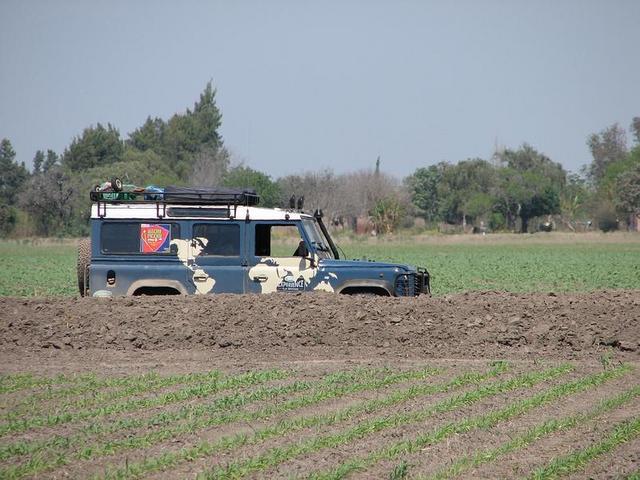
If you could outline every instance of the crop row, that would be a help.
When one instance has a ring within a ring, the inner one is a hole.
[[[268,381],[282,379],[288,377],[291,372],[276,370],[249,372],[222,378],[214,378],[208,381],[201,382],[174,392],[168,392],[154,397],[134,398],[113,404],[103,405],[90,410],[68,411],[66,406],[62,406],[62,411],[38,416],[18,418],[0,425],[0,436],[26,431],[36,427],[53,426],[114,414],[136,411],[146,408],[165,406],[195,398],[202,398],[216,393],[223,390],[244,386],[249,386]]]
[[[14,442],[0,447],[0,458],[7,459],[17,455],[31,455],[29,462],[0,472],[4,476],[18,477],[43,471],[67,463],[70,457],[63,452],[78,444],[84,446],[70,459],[87,459],[110,455],[122,450],[138,448],[155,444],[179,434],[190,433],[208,427],[238,421],[248,421],[271,417],[273,415],[359,391],[376,389],[399,382],[426,379],[442,370],[429,367],[395,373],[386,369],[356,369],[352,371],[328,374],[321,382],[295,382],[284,386],[262,387],[249,393],[239,392],[219,398],[206,405],[188,405],[175,412],[164,412],[149,418],[119,420],[110,424],[94,424],[85,429],[85,433],[111,433],[142,426],[147,434],[129,435],[123,440],[107,440],[101,443],[87,444],[85,435],[57,436],[42,440]],[[310,394],[288,399],[275,405],[268,405],[254,412],[238,411],[228,411],[261,400],[287,395],[312,389]],[[57,451],[54,459],[48,459],[39,452],[51,454],[53,450]],[[187,423],[175,425],[176,421],[188,419]],[[164,425],[170,426],[158,429]]]
[[[137,376],[120,378],[98,378],[94,375],[89,376],[82,382],[61,388],[54,389],[50,387],[26,396],[19,402],[12,405],[5,417],[8,421],[31,414],[35,411],[42,411],[43,403],[47,401],[55,401],[48,407],[60,410],[68,410],[86,408],[92,405],[102,404],[116,399],[128,397],[178,385],[190,385],[217,380],[223,376],[221,372],[216,370],[207,372],[179,375],[161,376],[155,373],[149,373]],[[69,399],[77,396],[81,396],[73,401]],[[60,407],[57,402],[64,402]]]
[[[569,430],[587,423],[604,414],[620,407],[640,396],[640,386],[636,386],[612,398],[605,399],[589,411],[559,419],[554,419],[541,423],[495,448],[478,451],[470,456],[463,456],[454,460],[450,466],[437,472],[433,475],[416,477],[422,480],[440,480],[457,476],[470,469],[495,461],[505,455],[525,448],[536,442],[557,432]]]
[[[335,412],[325,414],[305,416],[292,420],[283,420],[274,425],[255,430],[250,434],[243,433],[224,437],[213,443],[203,441],[191,448],[165,454],[158,457],[148,457],[140,463],[128,463],[125,468],[109,472],[106,476],[112,478],[130,477],[176,465],[184,461],[207,456],[214,453],[225,452],[246,445],[259,443],[271,438],[287,435],[299,429],[332,425],[348,420],[360,414],[374,413],[386,407],[395,406],[421,396],[442,392],[446,392],[469,385],[480,383],[508,370],[508,365],[498,361],[487,373],[465,373],[443,384],[429,385],[414,385],[381,398],[363,401]],[[264,413],[267,413],[267,417],[273,414],[273,408],[268,408],[267,412],[257,411],[248,418],[244,415],[246,421],[265,418]],[[310,405],[305,397],[287,402],[286,408]],[[569,371],[571,367],[564,366],[552,370],[553,376]],[[180,431],[168,429],[162,439],[171,438]],[[384,382],[370,384],[371,389],[380,388]],[[326,395],[308,399],[315,401],[325,399]],[[355,389],[343,390],[339,393],[345,395]],[[233,415],[233,420],[239,420],[238,415]],[[142,446],[137,443],[134,447]]]
[[[6,416],[7,420],[12,420],[18,417],[23,418],[30,413],[30,410],[42,411],[44,401],[54,399],[67,401],[61,405],[56,404],[48,408],[56,408],[57,413],[85,408],[98,404],[102,405],[113,400],[153,392],[178,385],[199,385],[217,381],[225,377],[222,373],[216,370],[207,372],[179,375],[161,376],[156,373],[148,373],[140,376],[119,378],[98,378],[93,375],[88,376],[87,380],[78,385],[74,385],[61,389],[49,389],[43,392],[38,392],[28,396],[20,402],[13,405]],[[380,369],[358,369],[352,372],[339,372],[331,374],[335,381],[350,381],[357,375],[362,374],[366,371],[382,370]],[[68,400],[69,397],[86,393],[90,391],[91,397],[82,397],[76,400]]]
[[[226,454],[227,462],[202,471],[197,477],[204,479],[241,478],[252,473],[262,474],[288,461],[326,449],[333,449],[362,440],[382,431],[420,423],[437,414],[456,411],[501,394],[532,388],[573,371],[573,367],[567,364],[538,371],[527,372],[502,380],[486,382],[510,369],[506,362],[498,362],[485,372],[467,372],[442,383],[421,383],[442,370],[429,368],[399,372],[363,370],[333,374],[313,383],[296,381],[282,386],[260,386],[255,390],[233,394],[247,400],[225,400],[221,397],[206,405],[186,405],[179,410],[141,419],[117,419],[112,422],[94,424],[64,441],[61,436],[38,440],[17,442],[0,447],[0,459],[28,455],[27,461],[0,469],[0,478],[36,476],[79,461],[94,460],[119,453],[154,446],[182,435],[194,434],[204,429],[234,422],[251,422],[271,419],[284,413],[288,417],[260,427],[220,437],[214,440],[198,439],[191,447],[143,456],[137,461],[127,461],[123,467],[105,467],[100,478],[137,478],[157,471],[175,468],[183,463]],[[629,372],[631,367],[622,366],[559,384],[534,395],[508,404],[503,408],[449,423],[408,440],[398,441],[370,451],[367,455],[348,458],[330,469],[311,472],[308,477],[315,480],[338,479],[373,467],[382,460],[394,461],[418,452],[427,445],[437,444],[456,434],[489,429],[502,422],[514,419],[536,408],[553,403],[563,398],[598,386]],[[640,387],[634,387],[621,394],[602,402],[590,411],[543,423],[498,447],[454,460],[453,464],[427,478],[448,478],[522,448],[547,435],[583,424],[640,396]],[[403,382],[420,381],[369,400],[360,400],[326,413],[291,416],[294,411],[328,400],[364,391],[374,391]],[[598,449],[563,460],[563,467],[537,472],[541,479],[561,468],[573,468],[635,436],[639,426],[631,422],[616,435],[599,443]],[[439,393],[449,393],[468,386],[472,388],[416,410],[405,412],[397,407],[411,400]],[[268,395],[261,397],[255,393],[287,388],[297,384],[306,386],[298,391],[282,391],[274,395],[286,397],[281,401],[250,410],[242,408],[255,401],[274,398]],[[269,440],[286,437],[304,429],[318,431],[314,436],[302,439],[293,437],[278,447],[269,447]],[[232,452],[242,447],[264,443],[267,449],[251,456],[234,457]],[[357,424],[324,434],[319,433],[319,428],[335,426],[358,419]],[[128,428],[140,430],[119,439],[110,439],[109,435]],[[396,475],[403,478],[410,466],[403,460]],[[92,433],[103,437],[90,442]],[[383,409],[391,409],[392,413],[383,413]]]
[[[305,441],[295,442],[285,447],[272,448],[261,454],[248,458],[230,462],[226,466],[216,467],[202,473],[199,477],[208,479],[229,478],[241,478],[252,472],[274,467],[288,460],[326,448],[336,448],[366,437],[370,435],[383,430],[423,421],[438,413],[450,412],[468,406],[481,400],[517,389],[530,387],[544,381],[548,381],[572,370],[568,364],[538,372],[530,372],[519,375],[513,378],[484,385],[472,390],[441,401],[417,411],[395,413],[387,416],[373,418],[359,422],[356,426],[348,428],[338,433],[315,436]],[[358,469],[355,463],[345,470],[345,474]],[[341,473],[342,469],[336,471]]]
[[[282,420],[273,425],[256,429],[251,433],[240,433],[224,437],[214,442],[203,440],[192,447],[178,451],[168,452],[157,457],[149,457],[138,463],[129,463],[126,467],[111,471],[106,474],[106,478],[128,478],[170,467],[174,467],[182,462],[230,451],[243,446],[259,444],[273,438],[281,437],[303,429],[325,427],[341,423],[362,414],[370,414],[387,407],[397,406],[417,397],[450,391],[465,386],[479,383],[505,372],[509,369],[507,363],[499,362],[486,373],[466,373],[442,384],[425,384],[413,385],[380,398],[361,401],[353,405],[328,413],[303,416],[289,420]],[[285,411],[290,411],[301,406],[292,400]],[[304,401],[304,406],[317,403],[316,398],[311,402]],[[260,417],[251,419],[265,418],[263,412],[258,412]],[[381,386],[371,385],[372,390]]]
[[[347,460],[334,469],[326,472],[314,472],[309,476],[315,480],[343,478],[350,473],[365,469],[382,460],[393,460],[400,456],[416,452],[425,446],[440,442],[453,435],[466,433],[478,429],[486,430],[500,423],[522,415],[533,409],[552,402],[564,397],[598,386],[609,380],[620,376],[630,371],[629,367],[622,366],[615,369],[587,376],[575,381],[563,383],[531,397],[510,404],[503,408],[485,414],[446,424],[439,428],[421,435],[412,440],[401,441],[387,446],[364,457]]]
[[[567,475],[583,467],[598,456],[605,454],[613,450],[620,445],[630,440],[640,436],[640,417],[638,415],[630,420],[619,423],[612,432],[600,441],[584,449],[576,451],[568,455],[557,458],[553,460],[547,465],[533,472],[530,478],[532,480],[544,480],[556,478],[562,475]]]
[[[509,420],[528,412],[533,409],[552,402],[566,396],[598,386],[607,381],[620,376],[629,371],[628,367],[622,366],[612,370],[587,376],[575,381],[564,383],[528,398],[514,402],[504,408],[481,415],[446,424],[438,429],[422,434],[412,440],[403,440],[371,452],[366,456],[349,459],[329,471],[312,472],[308,477],[315,480],[341,479],[351,473],[368,468],[382,460],[393,460],[402,455],[407,455],[418,451],[427,445],[432,445],[440,442],[455,434],[461,434],[480,429],[488,429],[501,422]],[[466,405],[476,400],[478,393],[470,392],[461,396],[462,398],[448,400],[443,406],[437,405],[430,407],[424,411],[423,417],[427,417],[427,412],[441,410],[449,408],[446,403]],[[517,388],[525,388],[545,379],[532,378],[528,379],[523,378],[510,385],[505,384],[502,388],[495,388],[499,391],[508,391]],[[214,469],[203,473],[200,477],[209,478],[228,478],[232,475],[226,475],[227,471]],[[556,372],[552,370],[536,375],[543,376],[550,376]]]
[[[5,394],[36,387],[48,387],[68,383],[74,384],[74,383],[90,381],[96,378],[94,374],[86,374],[69,376],[62,374],[52,377],[37,377],[30,373],[18,373],[16,374],[9,374],[0,376],[0,394]]]
[[[57,448],[67,450],[76,445],[85,445],[79,455],[83,459],[113,453],[124,448],[133,448],[152,444],[179,433],[190,433],[203,428],[230,422],[236,420],[246,420],[250,417],[256,417],[257,413],[236,412],[222,413],[259,401],[285,396],[312,389],[314,393],[298,399],[292,399],[277,405],[265,407],[260,411],[265,418],[289,407],[293,404],[302,405],[306,402],[319,401],[337,396],[408,380],[423,379],[440,372],[438,369],[426,368],[398,373],[393,373],[387,369],[363,369],[359,368],[352,371],[332,373],[316,384],[299,381],[280,386],[261,386],[257,389],[249,392],[237,392],[218,398],[207,404],[186,405],[175,411],[162,412],[146,418],[132,418],[120,419],[107,423],[94,423],[87,426],[77,435],[54,436],[44,440],[15,442],[0,447],[0,459],[6,459],[18,455],[33,454],[45,449]],[[86,446],[86,436],[100,434],[104,435],[139,428],[146,430],[171,425],[169,429],[147,433],[141,436],[128,435],[126,441],[107,441],[99,447],[94,445]],[[175,424],[184,419],[190,420],[185,424]]]
[[[12,405],[5,416],[9,423],[23,423],[32,410],[39,412],[43,412],[43,402],[53,399],[66,400],[63,404],[49,404],[48,409],[55,409],[57,417],[62,413],[97,405],[104,405],[110,401],[141,394],[157,392],[158,390],[179,385],[197,385],[197,388],[186,389],[181,394],[190,397],[196,391],[197,396],[201,397],[216,393],[216,388],[208,389],[207,385],[214,385],[218,382],[228,381],[221,372],[215,371],[177,375],[161,376],[156,373],[149,373],[137,376],[118,378],[98,378],[93,374],[89,374],[76,378],[79,383],[58,389],[48,389],[27,396],[20,401]],[[333,382],[350,381],[363,375],[372,374],[386,370],[382,368],[359,368],[349,372],[333,372],[329,377]],[[26,375],[30,382],[45,383],[52,380],[45,378],[38,378]],[[70,397],[83,394],[88,392],[92,393],[90,397],[83,397],[70,401]],[[40,420],[27,420],[27,424],[39,425],[44,422]],[[291,372],[275,372],[280,379],[291,374]],[[44,421],[45,425],[61,421],[52,419]],[[53,379],[67,382],[68,378],[60,376]]]

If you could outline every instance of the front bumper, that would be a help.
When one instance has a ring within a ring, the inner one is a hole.
[[[430,285],[430,275],[426,268],[422,267],[417,267],[417,272],[415,276],[415,295],[424,294],[431,294]]]
[[[426,268],[418,267],[414,273],[408,273],[399,275],[396,279],[395,286],[395,296],[417,296],[421,294],[431,294],[430,285],[430,275]]]

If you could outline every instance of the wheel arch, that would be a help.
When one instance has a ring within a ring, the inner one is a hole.
[[[387,281],[379,280],[352,280],[344,283],[336,290],[336,293],[345,294],[373,294],[381,296],[392,296],[391,290]]]
[[[126,295],[130,296],[140,294],[144,291],[154,291],[160,292],[163,290],[174,290],[178,294],[186,295],[188,293],[181,282],[176,280],[158,279],[145,279],[141,280],[138,280],[132,283],[127,291]],[[172,293],[163,293],[167,295]]]

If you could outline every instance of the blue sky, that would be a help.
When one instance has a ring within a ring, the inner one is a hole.
[[[30,164],[36,150],[51,148],[59,152],[85,127],[98,122],[115,124],[124,136],[143,123],[148,115],[166,118],[191,106],[210,78],[218,90],[218,103],[223,113],[222,136],[235,157],[275,177],[294,172],[328,167],[340,172],[372,167],[380,154],[383,170],[401,177],[432,163],[490,156],[496,142],[513,148],[526,141],[573,171],[590,160],[585,137],[617,121],[627,128],[633,116],[640,116],[640,0],[599,1],[342,1],[202,2],[140,1],[68,1],[2,0],[0,8],[0,137],[10,138],[20,159]]]

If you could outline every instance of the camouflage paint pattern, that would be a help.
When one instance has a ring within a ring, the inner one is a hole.
[[[208,239],[202,237],[198,237],[192,240],[173,239],[170,244],[175,245],[177,249],[177,256],[180,261],[186,268],[192,282],[195,286],[195,294],[205,294],[211,292],[216,283],[214,278],[210,276],[201,268],[197,265],[197,259],[208,243]]]
[[[312,268],[310,260],[300,257],[262,257],[257,265],[250,267],[248,271],[249,281],[254,283],[256,278],[265,279],[259,282],[260,293],[269,293],[278,292],[319,290],[331,292],[335,290],[326,279],[321,280],[317,279],[321,270],[318,266],[319,258],[314,254],[314,263],[316,266]],[[332,274],[333,278],[337,279],[337,275]]]

